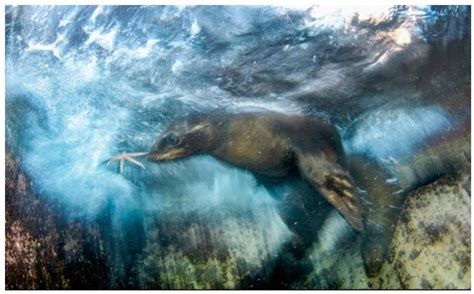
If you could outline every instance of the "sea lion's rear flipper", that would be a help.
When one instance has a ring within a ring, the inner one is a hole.
[[[362,239],[362,245],[360,249],[364,263],[366,273],[369,277],[373,277],[377,275],[386,259],[396,224],[399,218],[401,208],[405,199],[405,194],[391,176],[382,167],[365,155],[353,155],[348,158],[350,172],[359,187],[366,191],[361,197],[364,199],[364,226],[365,230]]]
[[[356,188],[351,178],[346,170],[335,161],[321,154],[296,154],[298,163],[297,164],[302,176],[316,189],[320,192],[325,199],[335,207],[338,211],[351,225],[355,229],[360,232],[364,230],[362,219],[362,211]]]

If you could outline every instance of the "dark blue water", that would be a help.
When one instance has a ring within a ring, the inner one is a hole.
[[[276,212],[276,201],[251,173],[226,165],[208,156],[200,156],[173,163],[159,164],[143,161],[146,171],[127,164],[124,175],[118,174],[116,165],[104,166],[104,160],[124,151],[146,151],[168,123],[190,112],[273,110],[286,113],[319,116],[337,125],[343,134],[347,153],[366,153],[389,170],[393,163],[408,157],[430,138],[449,131],[470,117],[470,109],[464,104],[466,87],[470,80],[470,44],[470,7],[368,7],[362,8],[312,7],[298,8],[246,6],[145,6],[7,6],[6,11],[6,132],[8,148],[21,159],[21,166],[42,196],[60,202],[70,218],[95,219],[110,209],[116,232],[117,244],[126,248],[128,235],[123,235],[129,223],[139,223],[142,247],[154,225],[148,218],[178,219],[196,215],[219,222],[228,237],[217,239],[232,251],[247,251],[245,261],[249,268],[259,268],[262,251],[270,257],[291,234]],[[251,228],[239,227],[238,222],[251,223]]]

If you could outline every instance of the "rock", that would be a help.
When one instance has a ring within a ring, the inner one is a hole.
[[[439,180],[435,183],[421,188],[408,199],[396,230],[392,246],[391,262],[403,288],[414,289],[470,289],[471,244],[470,207],[470,194],[463,188],[464,182],[460,179],[447,177]]]
[[[27,177],[18,166],[17,161],[8,150],[5,155],[6,177],[5,209],[6,215],[5,234],[5,262],[6,276],[5,285],[6,289],[64,289],[105,288],[107,283],[107,265],[97,246],[98,242],[97,226],[90,225],[67,219],[58,205],[40,197],[33,189]]]
[[[271,272],[271,262],[278,253],[278,243],[274,244],[275,238],[271,235],[272,231],[269,227],[264,233],[258,228],[256,219],[250,215],[243,216],[231,211],[213,211],[184,214],[179,217],[162,214],[148,215],[146,220],[147,242],[143,252],[139,257],[135,269],[138,275],[139,287],[143,289],[229,289],[256,288],[261,280]],[[262,208],[261,214],[266,215],[270,212]]]

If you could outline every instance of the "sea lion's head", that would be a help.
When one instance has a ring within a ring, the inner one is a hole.
[[[153,145],[148,155],[148,159],[156,161],[168,161],[180,159],[193,155],[209,152],[214,144],[213,129],[211,121],[205,117],[188,116],[182,120],[177,121],[173,123],[164,131]]]

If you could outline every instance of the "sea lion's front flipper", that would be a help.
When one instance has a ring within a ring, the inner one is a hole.
[[[298,162],[298,167],[303,177],[312,184],[314,188],[318,190],[327,201],[332,204],[351,225],[355,229],[360,232],[364,230],[362,219],[362,212],[360,202],[357,193],[356,187],[348,173],[344,168],[335,161],[322,154],[296,154]]]

